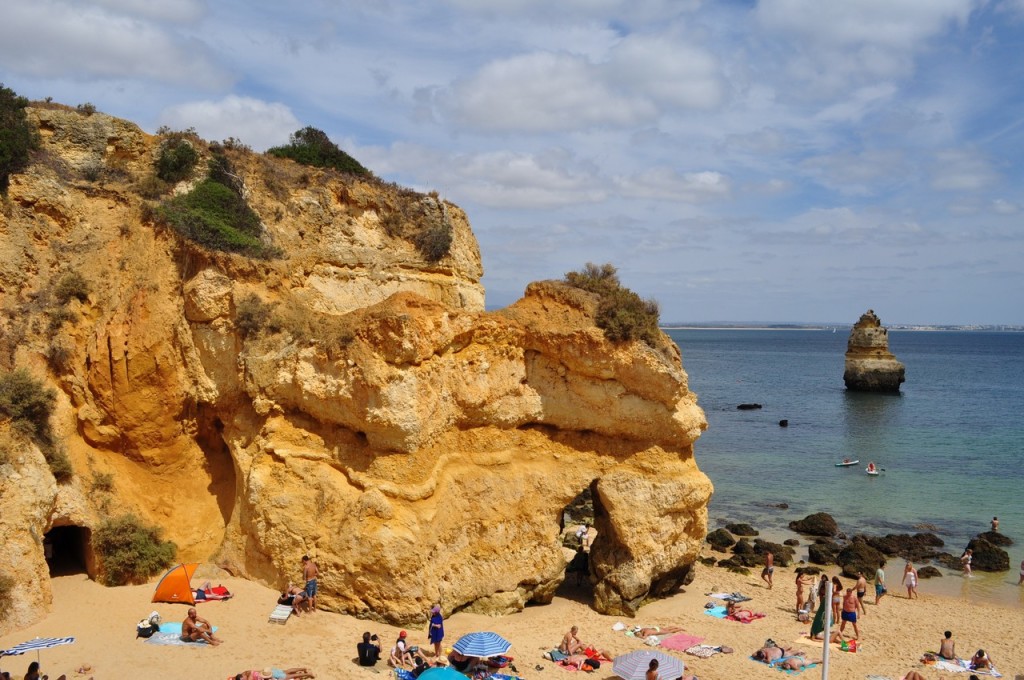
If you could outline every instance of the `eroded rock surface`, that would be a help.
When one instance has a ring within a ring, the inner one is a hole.
[[[899,392],[900,386],[905,380],[905,366],[889,351],[887,330],[881,324],[879,319],[872,310],[868,310],[851,329],[845,360],[844,381],[847,388],[852,391],[891,393]]]
[[[43,149],[27,172],[12,177],[0,224],[0,369],[23,366],[60,391],[52,427],[72,458],[73,482],[57,485],[38,450],[25,446],[1,466],[0,501],[7,549],[0,552],[0,571],[13,574],[24,597],[0,630],[28,624],[44,612],[50,595],[42,538],[58,526],[80,527],[84,535],[108,514],[130,511],[162,527],[184,560],[212,561],[275,586],[298,578],[300,555],[312,554],[322,569],[320,604],[330,609],[395,622],[419,621],[432,603],[498,614],[550,599],[564,576],[566,557],[560,543],[562,510],[585,489],[591,489],[597,534],[590,560],[596,609],[631,616],[643,601],[685,584],[704,540],[711,483],[694,462],[693,445],[706,426],[675,346],[664,336],[656,349],[640,343],[611,344],[594,325],[596,297],[558,282],[531,283],[522,300],[499,312],[485,312],[479,251],[465,215],[454,205],[378,182],[300,166],[238,149],[225,149],[242,181],[247,199],[264,223],[265,238],[283,250],[283,258],[263,261],[204,251],[151,222],[138,188],[151,171],[160,142],[133,125],[101,115],[42,108],[29,110],[42,131]],[[411,202],[444,214],[452,229],[452,249],[438,261],[425,262],[396,216]],[[91,284],[87,300],[58,304],[52,295],[55,283],[72,270]],[[269,312],[261,327],[240,319],[253,304]],[[96,492],[96,475],[112,475],[113,485]],[[94,558],[86,544],[82,560],[93,574]]]

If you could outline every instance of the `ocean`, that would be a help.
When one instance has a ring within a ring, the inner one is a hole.
[[[712,479],[716,489],[709,508],[711,530],[732,521],[746,521],[774,538],[791,537],[787,523],[813,512],[830,512],[845,533],[916,533],[921,525],[935,525],[949,552],[959,557],[969,538],[988,529],[993,516],[999,516],[1000,531],[1017,541],[1009,548],[1011,572],[963,578],[957,571],[923,581],[918,591],[960,596],[970,600],[1024,606],[1024,587],[1016,586],[1024,550],[1024,333],[998,332],[889,331],[889,348],[906,367],[906,380],[899,395],[847,393],[842,379],[848,330],[685,330],[665,331],[680,347],[690,386],[710,425],[694,446],[698,466]],[[890,561],[887,570],[890,586],[898,586],[903,562]],[[865,474],[864,468],[870,460],[885,471],[875,478]],[[854,468],[835,468],[835,463],[848,457],[862,462]],[[742,412],[735,407],[746,402],[761,403],[763,409]],[[788,510],[770,507],[787,502]]]

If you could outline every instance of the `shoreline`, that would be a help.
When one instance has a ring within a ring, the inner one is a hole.
[[[362,668],[353,663],[355,644],[365,629],[380,634],[386,655],[400,628],[322,611],[291,619],[284,627],[266,622],[277,595],[272,589],[243,579],[212,576],[236,594],[232,600],[199,605],[199,614],[212,622],[225,642],[219,646],[165,647],[134,639],[134,623],[155,609],[167,623],[184,619],[185,606],[149,603],[155,583],[106,589],[80,575],[54,578],[54,605],[46,619],[21,631],[0,636],[0,649],[40,636],[77,636],[76,643],[41,651],[42,669],[53,677],[111,679],[134,677],[223,678],[247,668],[307,666],[321,679],[380,678],[388,667]],[[555,647],[570,625],[579,625],[581,639],[615,655],[645,648],[640,641],[611,630],[619,620],[628,625],[675,625],[713,645],[729,645],[736,653],[703,659],[666,650],[685,661],[688,670],[704,680],[731,680],[735,678],[777,678],[779,673],[746,658],[769,637],[786,646],[793,645],[817,659],[821,646],[798,640],[809,625],[797,622],[793,613],[795,604],[794,569],[776,568],[774,589],[768,590],[756,573],[746,576],[696,564],[696,579],[680,593],[644,605],[636,619],[600,615],[586,606],[586,590],[564,583],[551,604],[531,606],[518,613],[496,618],[463,612],[445,618],[445,646],[473,630],[492,630],[509,639],[520,677],[555,680],[564,672],[542,658],[543,651]],[[926,593],[911,602],[898,592],[898,570],[888,569],[890,592],[877,607],[869,593],[858,653],[832,652],[830,676],[833,680],[861,680],[870,673],[896,679],[914,667],[930,679],[942,676],[918,662],[922,653],[936,647],[944,629],[952,630],[962,656],[981,647],[988,651],[1005,678],[1024,671],[1024,652],[1015,641],[1024,624],[1024,608],[965,604],[957,599]],[[768,617],[746,625],[704,615],[705,593],[739,591],[754,598],[746,606]],[[35,655],[0,658],[0,667],[19,677]],[[408,626],[411,643],[426,648],[425,625]],[[608,663],[590,676],[598,680],[615,678]],[[85,662],[95,669],[88,676],[73,673]]]

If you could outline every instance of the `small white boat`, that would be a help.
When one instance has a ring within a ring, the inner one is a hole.
[[[880,470],[877,466],[869,465],[865,470],[866,474],[876,476],[880,474]]]
[[[841,462],[835,464],[836,467],[850,467],[859,464],[859,459],[854,460],[845,460]]]

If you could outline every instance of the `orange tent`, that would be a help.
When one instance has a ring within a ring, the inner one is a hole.
[[[161,578],[156,587],[153,597],[151,602],[183,603],[196,604],[193,591],[190,584],[192,575],[198,567],[200,563],[186,563],[172,568]]]

